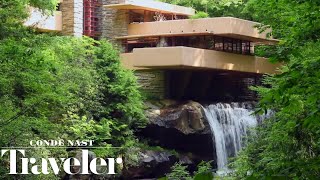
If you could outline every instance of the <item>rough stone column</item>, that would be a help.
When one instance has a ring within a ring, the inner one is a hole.
[[[117,41],[114,39],[115,37],[124,36],[128,35],[129,15],[128,11],[124,10],[117,10],[109,8],[106,8],[102,6],[101,13],[101,17],[100,28],[101,34],[100,38],[105,38],[115,44],[121,47],[121,42]],[[123,3],[123,0],[102,0],[102,4],[105,5]]]
[[[61,5],[62,17],[62,34],[67,35],[72,35],[78,37],[83,35],[83,0],[64,0]]]
[[[71,35],[73,34],[74,18],[74,11],[73,13],[74,5],[73,0],[65,0],[61,3],[62,19],[62,34],[67,35]]]

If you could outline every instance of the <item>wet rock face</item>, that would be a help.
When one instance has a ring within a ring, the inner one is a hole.
[[[164,176],[165,174],[170,172],[170,168],[174,165],[174,163],[178,161],[178,158],[170,152],[162,151],[142,150],[144,151],[139,152],[138,159],[138,164],[139,165],[126,167],[123,171],[123,178],[126,179],[130,179],[151,178],[159,178]]]
[[[167,128],[172,128],[177,130],[186,135],[191,134],[210,134],[210,128],[205,118],[203,110],[201,104],[191,101],[187,101],[189,102],[182,103],[170,102],[162,108],[148,103],[149,108],[147,111],[147,116],[149,119],[151,125]]]
[[[197,164],[203,160],[208,161],[215,159],[214,154],[215,150],[214,148],[211,134],[190,134],[186,135],[182,133],[178,130],[173,128],[169,128],[161,127],[153,125],[150,125],[140,132],[138,136],[149,139],[149,146],[160,146],[166,149],[171,149],[176,151],[180,154],[184,154],[189,153],[193,155],[190,157],[195,164]]]
[[[146,114],[149,120],[149,125],[138,133],[138,137],[145,139],[149,139],[149,146],[160,146],[166,149],[172,149],[181,154],[188,154],[193,167],[203,160],[207,161],[216,159],[214,156],[214,148],[209,124],[205,117],[201,104],[192,101],[178,102],[168,100],[160,102],[159,105],[154,105],[157,103],[147,103],[148,109]]]

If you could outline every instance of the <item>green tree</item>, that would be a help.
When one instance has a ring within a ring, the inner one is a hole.
[[[192,178],[190,174],[187,170],[187,166],[185,166],[180,163],[176,163],[175,165],[171,167],[172,172],[170,172],[170,173],[166,175],[166,179],[171,180],[179,179],[184,180],[192,180]]]
[[[320,5],[320,1],[302,0],[268,0],[264,1],[250,0],[245,10],[252,12],[254,19],[272,28],[274,36],[281,39],[280,44],[273,48],[273,53],[272,58],[276,61],[285,61],[286,63],[281,69],[281,74],[265,77],[264,82],[269,88],[263,87],[254,88],[260,93],[261,97],[259,104],[259,110],[273,109],[275,113],[274,117],[264,122],[257,132],[257,136],[252,139],[250,144],[233,164],[236,169],[237,175],[242,178],[250,178],[248,177],[261,178],[279,176],[300,179],[315,179],[320,176],[320,153],[319,149],[320,141],[320,117],[319,108],[320,96],[319,92],[320,84],[320,73],[319,69],[320,63],[320,46],[319,37],[320,33],[319,29],[320,17],[319,11]]]
[[[89,38],[77,38],[52,34],[39,34],[21,24],[28,16],[28,6],[39,7],[45,14],[55,9],[56,1],[32,0],[13,0],[11,1],[0,1],[0,116],[0,147],[22,147],[29,146],[29,140],[52,139],[90,139],[95,141],[94,146],[107,147],[92,150],[101,157],[109,155],[120,155],[126,153],[127,148],[132,147],[137,140],[132,133],[136,129],[145,125],[145,119],[143,112],[142,99],[133,73],[122,68],[119,59],[119,51],[106,41],[95,41]],[[27,157],[53,157],[57,158],[70,156],[72,152],[64,148],[54,149],[44,148],[27,149]],[[8,176],[8,158],[4,157],[0,159],[0,179],[58,179],[61,177],[55,175],[23,176]],[[110,148],[114,146],[121,147],[116,149]]]
[[[212,169],[211,162],[212,161],[208,162],[203,161],[199,163],[197,167],[198,168],[197,171],[193,172],[194,176],[191,176],[188,170],[187,171],[187,166],[180,164],[182,163],[177,163],[172,166],[171,169],[172,171],[166,175],[167,176],[160,179],[163,180],[186,180],[212,180],[213,178],[213,174]]]
[[[314,42],[318,40],[320,35],[319,31],[320,27],[320,21],[319,16],[318,9],[320,5],[319,1],[307,0],[278,0],[280,1],[270,0],[263,1],[255,0],[250,0],[246,5],[244,12],[251,13],[253,20],[262,23],[261,30],[263,30],[266,28],[272,28],[272,34],[274,38],[281,39],[281,42],[275,47],[266,47],[265,52],[270,57],[272,61],[288,61],[290,55],[294,54],[296,50],[297,50],[307,42]]]
[[[31,6],[37,8],[46,14],[51,14],[56,8],[58,1],[56,0],[0,0],[0,40],[8,36],[8,35],[13,36],[17,36],[22,37],[26,34],[25,27],[22,25],[25,20],[29,15],[29,13],[28,8]]]
[[[243,18],[249,19],[251,18],[250,13],[247,13],[243,12],[243,10],[247,1],[248,0],[161,0],[164,2],[190,7],[194,8],[196,11],[201,12],[205,12],[211,17],[229,16]]]

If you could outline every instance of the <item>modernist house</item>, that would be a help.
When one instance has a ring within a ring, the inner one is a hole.
[[[122,50],[121,61],[126,68],[134,70],[142,87],[146,93],[155,97],[162,98],[210,100],[249,100],[256,97],[253,93],[248,90],[248,86],[258,84],[261,76],[266,73],[275,73],[278,65],[269,63],[265,58],[254,56],[254,47],[258,44],[274,44],[278,41],[267,37],[268,31],[260,34],[256,27],[259,23],[231,17],[222,17],[198,19],[188,19],[195,14],[195,9],[150,0],[61,0],[58,10],[52,17],[44,17],[37,11],[33,9],[30,18],[25,25],[32,25],[39,20],[43,23],[36,24],[37,28],[43,31],[59,31],[63,34],[78,36],[86,35],[97,39],[106,38],[117,45]]]

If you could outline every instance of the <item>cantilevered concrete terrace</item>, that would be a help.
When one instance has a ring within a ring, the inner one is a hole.
[[[277,67],[279,67],[279,64],[273,64],[269,63],[267,59],[264,58],[246,55],[235,54],[217,51],[186,47],[157,47],[155,48],[140,48],[134,49],[132,53],[125,53],[121,55],[123,64],[126,68],[133,69],[146,69],[150,68],[155,69],[210,69],[223,70],[243,72],[263,74],[272,74],[277,72]]]
[[[169,69],[182,69],[186,68],[193,69],[209,69],[224,70],[263,74],[267,73],[270,74],[275,73],[279,64],[270,64],[267,59],[253,56],[248,54],[253,53],[253,48],[254,44],[272,44],[277,43],[277,40],[266,36],[271,30],[260,33],[256,26],[260,25],[259,23],[230,17],[219,17],[217,18],[191,19],[152,22],[136,23],[130,24],[128,28],[128,35],[116,38],[123,41],[127,48],[128,52],[132,51],[132,53],[126,53],[122,55],[123,62],[126,67],[132,69],[150,68]],[[181,37],[190,37],[191,39],[185,38],[181,40],[186,44],[174,42]],[[168,41],[162,44],[160,40]],[[229,53],[233,51],[238,54]],[[202,40],[195,41],[197,38]],[[133,44],[137,43],[136,48]],[[231,51],[229,52],[221,52],[222,51]],[[219,50],[221,44],[221,51]]]
[[[278,41],[267,37],[267,34],[271,32],[271,29],[259,34],[259,30],[255,26],[261,25],[259,23],[231,17],[218,17],[216,18],[190,19],[163,21],[148,22],[142,23],[136,24],[138,23],[129,24],[128,29],[128,36],[117,37],[117,39],[125,39],[147,37],[158,37],[181,36],[210,35],[214,35],[256,42],[265,43],[263,44],[274,43]]]

